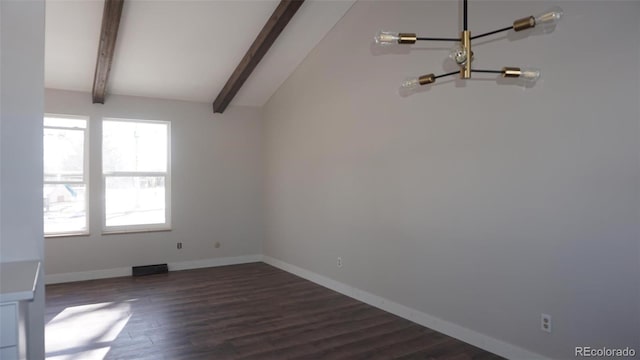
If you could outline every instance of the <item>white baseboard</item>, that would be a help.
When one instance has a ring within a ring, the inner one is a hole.
[[[51,274],[45,274],[45,284],[53,284],[71,282],[100,279],[117,277],[130,276],[132,272],[131,267],[120,267],[122,268],[117,268],[97,270],[78,272],[67,273]]]
[[[541,355],[464,327],[438,318],[381,297],[334,280],[263,254],[263,262],[313,282],[360,301],[416,323],[496,354],[509,359],[549,359]]]
[[[257,262],[262,262],[263,258],[262,254],[256,254],[252,255],[248,255],[233,257],[214,258],[197,260],[178,262],[172,263],[168,263],[169,271],[175,271],[202,268],[223,266]]]
[[[117,268],[79,272],[52,274],[45,275],[45,284],[51,284],[91,280],[127,276],[131,276],[131,267],[123,267]],[[175,271],[211,267],[258,262],[262,262],[262,255],[256,254],[254,255],[248,255],[233,257],[214,258],[168,263],[169,271]]]

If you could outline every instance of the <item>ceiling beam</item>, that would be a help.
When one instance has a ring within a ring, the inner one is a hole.
[[[102,22],[100,39],[95,70],[92,94],[93,98],[93,103],[99,103],[104,104],[106,92],[107,83],[112,63],[121,16],[124,0],[105,0]]]
[[[230,77],[221,91],[213,102],[213,109],[214,113],[222,113],[226,108],[240,89],[246,80],[278,37],[305,0],[282,0],[266,23]]]

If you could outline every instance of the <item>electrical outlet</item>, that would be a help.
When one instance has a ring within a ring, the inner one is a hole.
[[[182,245],[183,246],[182,242],[178,242],[177,245],[177,249],[182,249]]]
[[[541,330],[546,332],[550,333],[552,332],[552,328],[551,315],[546,314],[542,313],[541,316]]]
[[[343,258],[339,257],[337,259],[337,267],[340,267],[338,268],[342,267],[342,259]]]

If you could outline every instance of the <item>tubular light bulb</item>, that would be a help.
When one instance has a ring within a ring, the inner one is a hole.
[[[546,25],[548,26],[556,24],[562,17],[564,13],[562,8],[558,7],[559,6],[555,6],[542,13],[535,16],[535,25]]]
[[[384,46],[395,44],[397,44],[400,39],[399,33],[395,32],[381,31],[380,31],[376,34],[375,38],[374,38],[377,45]]]
[[[427,74],[417,77],[407,78],[402,82],[401,87],[405,89],[415,89],[422,86],[434,83],[436,80],[435,74]]]
[[[536,81],[540,76],[540,70],[536,68],[524,67],[522,68],[521,69],[520,78],[524,80],[529,83],[532,83]]]
[[[409,77],[411,78],[407,78],[402,82],[401,87],[405,89],[412,90],[418,88],[420,85],[419,78],[417,77]]]

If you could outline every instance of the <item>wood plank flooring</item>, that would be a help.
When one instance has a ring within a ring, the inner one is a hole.
[[[128,277],[51,285],[46,286],[46,345],[47,359],[124,359],[128,360],[229,359],[500,359],[500,357],[360,302],[263,263],[248,264],[183,271],[134,278]]]

